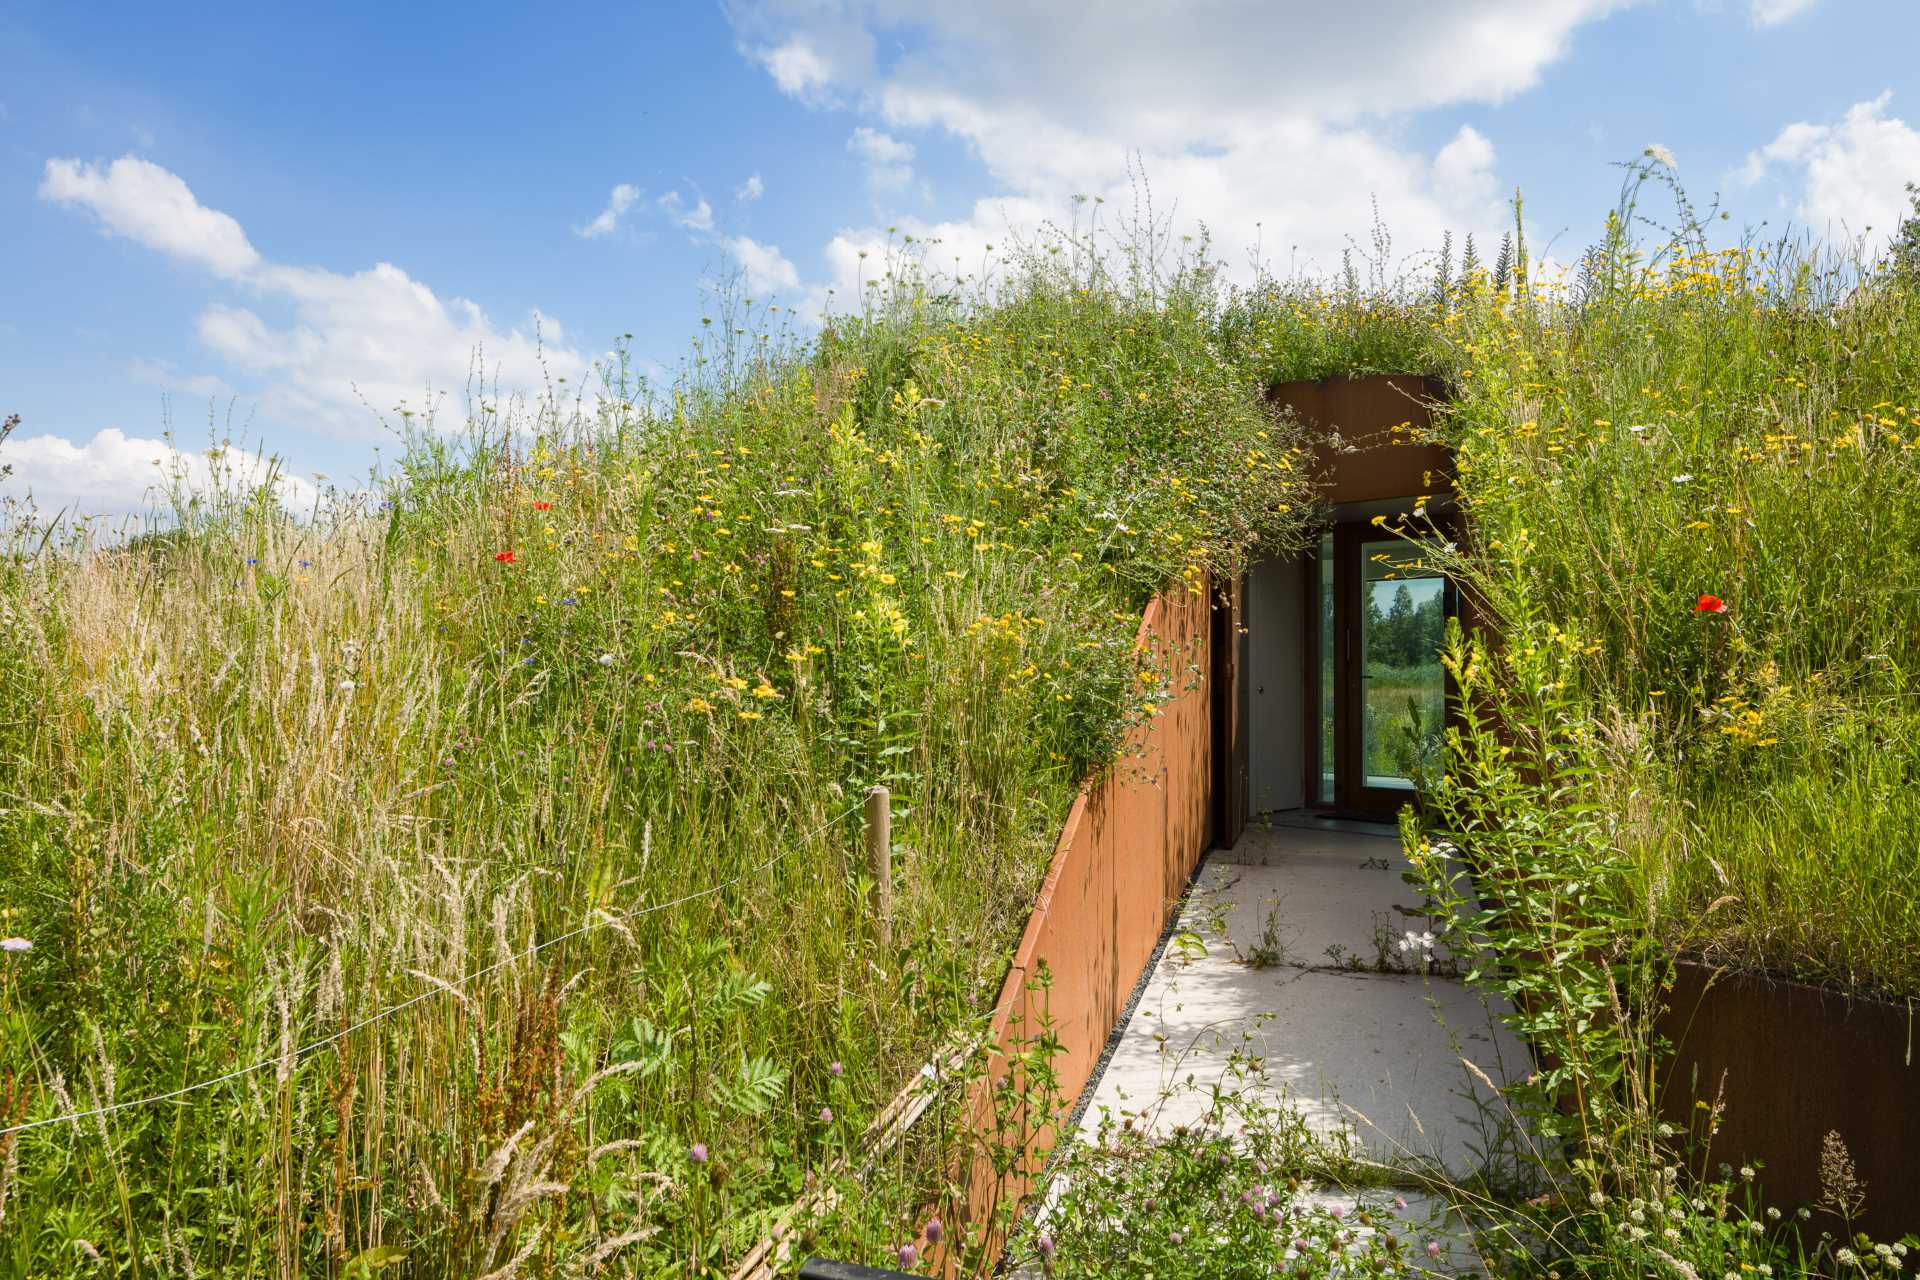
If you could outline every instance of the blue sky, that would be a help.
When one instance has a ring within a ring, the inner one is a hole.
[[[118,512],[139,507],[169,422],[190,455],[217,430],[284,456],[292,473],[349,482],[392,444],[379,415],[444,390],[457,420],[476,343],[508,391],[562,375],[576,383],[623,333],[643,364],[670,368],[709,307],[705,290],[725,277],[813,316],[873,272],[890,226],[941,242],[934,257],[965,262],[1072,209],[1076,192],[1131,206],[1128,155],[1137,156],[1161,212],[1212,231],[1216,253],[1242,274],[1256,241],[1272,265],[1333,263],[1376,199],[1402,254],[1433,246],[1443,228],[1497,236],[1504,196],[1525,190],[1532,242],[1567,260],[1591,237],[1618,189],[1616,162],[1662,144],[1697,197],[1722,194],[1737,223],[1890,227],[1920,169],[1920,7],[1907,0],[1382,0],[1340,7],[1307,0],[1032,5],[1011,0],[803,0],[566,9],[487,5],[78,5],[0,2],[0,282],[0,409],[25,421],[0,454],[42,506]]]

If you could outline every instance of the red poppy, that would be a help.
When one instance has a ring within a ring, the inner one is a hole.
[[[511,564],[516,562],[517,558],[515,553],[511,550],[504,550],[496,553],[494,558],[497,562],[505,564]]]
[[[540,500],[533,503],[534,509],[538,511],[546,511],[551,509],[553,504],[549,501]]]
[[[1700,594],[1693,612],[1702,613],[1724,614],[1729,610],[1726,602],[1717,596],[1710,594]]]

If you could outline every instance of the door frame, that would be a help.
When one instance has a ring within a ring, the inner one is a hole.
[[[1334,785],[1331,800],[1321,798],[1322,734],[1320,544],[1303,558],[1304,598],[1310,606],[1303,610],[1305,673],[1308,703],[1304,791],[1307,807],[1327,813],[1376,820],[1390,818],[1414,797],[1412,792],[1366,785],[1362,749],[1362,709],[1364,701],[1364,661],[1357,657],[1360,627],[1361,586],[1364,581],[1361,548],[1365,542],[1383,540],[1367,518],[1337,519],[1329,531],[1333,537],[1333,742]],[[1450,620],[1459,616],[1460,601],[1457,583],[1443,575],[1443,615]],[[1443,671],[1445,708],[1443,727],[1455,723],[1457,702],[1453,673]],[[1443,516],[1433,519],[1435,537],[1455,538],[1452,521]]]

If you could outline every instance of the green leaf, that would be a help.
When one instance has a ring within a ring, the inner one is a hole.
[[[784,1089],[788,1073],[767,1057],[756,1056],[751,1058],[743,1057],[735,1079],[720,1085],[715,1092],[718,1099],[730,1109],[745,1115],[760,1115],[768,1111]]]

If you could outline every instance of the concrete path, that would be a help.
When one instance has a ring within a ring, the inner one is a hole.
[[[1407,866],[1399,841],[1384,828],[1339,830],[1255,822],[1233,850],[1210,853],[1176,934],[1153,973],[1082,1114],[1082,1133],[1094,1139],[1104,1113],[1162,1133],[1204,1114],[1211,1085],[1244,1093],[1296,1112],[1314,1133],[1382,1166],[1386,1181],[1439,1173],[1457,1182],[1483,1170],[1504,1173],[1520,1136],[1489,1085],[1532,1070],[1528,1052],[1477,995],[1451,975],[1451,959],[1427,938],[1432,925],[1419,892],[1401,878]],[[1405,1192],[1409,1225],[1445,1211],[1438,1201]],[[1331,1200],[1382,1204],[1396,1192],[1328,1193]],[[1457,1225],[1448,1249],[1462,1271],[1472,1260]]]

